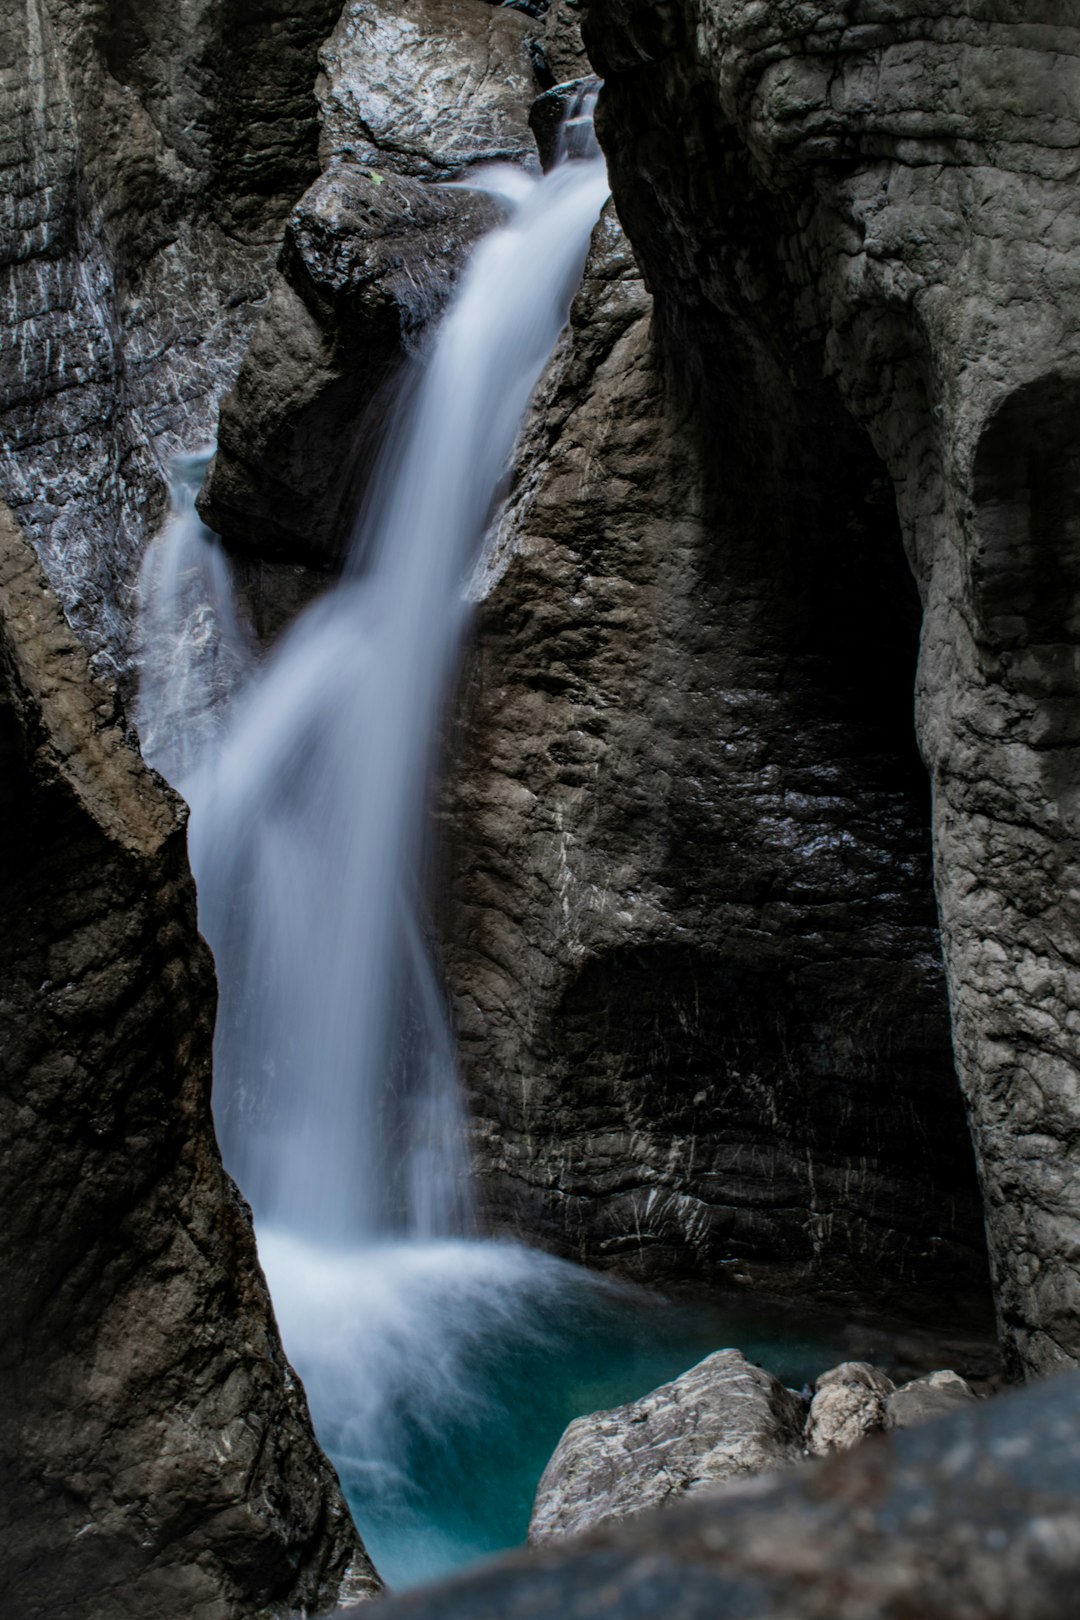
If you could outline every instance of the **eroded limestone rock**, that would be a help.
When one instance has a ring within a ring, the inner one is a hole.
[[[1001,1326],[1013,1365],[1036,1373],[1080,1360],[1080,1286],[1075,1243],[1080,1218],[1077,885],[1077,513],[1080,509],[1075,426],[1080,372],[1079,27],[1064,0],[906,0],[865,8],[751,0],[590,0],[584,35],[605,82],[600,119],[620,211],[654,292],[667,351],[695,391],[705,432],[718,436],[725,415],[713,379],[725,373],[739,413],[760,420],[763,375],[783,377],[784,410],[805,424],[817,419],[829,393],[863,423],[895,491],[897,513],[924,605],[918,684],[918,730],[933,782],[935,866],[957,1055],[985,1196]],[[768,428],[748,451],[763,481],[772,479]]]
[[[583,1530],[674,1501],[727,1480],[757,1474],[795,1462],[801,1456],[805,1403],[766,1371],[747,1362],[738,1350],[721,1350],[680,1377],[630,1405],[576,1419],[567,1428],[540,1481],[528,1531],[532,1544]]]
[[[952,1370],[937,1371],[903,1384],[890,1394],[887,1401],[887,1428],[909,1428],[947,1414],[974,1399],[974,1393],[966,1381]]]
[[[164,8],[143,0],[30,0],[26,6],[6,6],[0,19],[0,187],[8,205],[0,218],[0,261],[5,277],[5,341],[0,350],[0,489],[34,543],[72,623],[107,673],[126,675],[130,656],[133,584],[142,547],[164,512],[166,459],[214,437],[217,401],[236,373],[258,304],[265,298],[284,213],[316,172],[315,49],[337,16],[337,0],[251,6],[232,0],[180,0]]]
[[[317,89],[322,111],[321,155],[324,166],[341,156],[391,172],[445,181],[478,164],[505,161],[536,168],[536,153],[526,124],[533,73],[526,43],[529,21],[521,12],[478,0],[347,0],[339,24],[319,55],[324,70]]]
[[[832,1451],[849,1448],[870,1433],[883,1431],[888,1425],[888,1403],[894,1392],[893,1382],[878,1369],[865,1362],[846,1362],[820,1376],[815,1383],[806,1429],[806,1447],[811,1455],[825,1455]]]
[[[825,1372],[816,1381],[810,1403],[733,1349],[714,1353],[686,1373],[637,1402],[574,1420],[567,1428],[539,1483],[529,1530],[530,1543],[585,1531],[738,1480],[854,1447],[870,1435],[918,1425],[944,1415],[976,1399],[968,1383],[952,1371],[936,1371],[897,1387],[885,1373],[866,1362],[846,1362]]]
[[[4,1144],[0,1264],[5,1329],[0,1341],[0,1609],[14,1620],[78,1614],[81,1620],[273,1620],[379,1590],[331,1468],[314,1441],[305,1396],[283,1356],[245,1205],[221,1168],[210,1116],[211,1033],[215,999],[210,956],[196,932],[194,891],[187,864],[183,806],[141,760],[119,726],[116,693],[97,682],[12,515],[0,505],[0,715],[4,925],[0,969],[0,1131]]]
[[[765,371],[753,415],[738,409],[746,377],[714,363],[728,405],[710,440],[699,433],[694,403],[655,344],[652,303],[613,211],[599,226],[568,334],[542,386],[479,598],[475,647],[466,666],[447,816],[451,888],[442,932],[489,1220],[568,1254],[655,1279],[690,1273],[835,1298],[959,1314],[986,1295],[980,1211],[960,1095],[953,1075],[931,879],[924,776],[911,738],[910,699],[917,608],[883,482],[880,501],[863,496],[874,457],[834,401],[812,427],[788,413],[785,375]],[[824,465],[830,491],[810,498]]]

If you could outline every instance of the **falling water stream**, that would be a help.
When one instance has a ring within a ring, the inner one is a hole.
[[[193,507],[206,454],[178,464],[171,521],[148,553],[141,582],[143,650],[139,721],[145,752],[187,797],[202,929],[214,950],[220,986],[213,1099],[224,1159],[254,1207],[259,1245],[287,1350],[305,1381],[322,1441],[336,1461],[370,1551],[390,1584],[409,1584],[523,1537],[536,1478],[571,1416],[640,1394],[725,1342],[766,1353],[751,1326],[652,1300],[530,1249],[475,1236],[454,1046],[428,941],[422,878],[437,739],[468,621],[467,592],[528,401],[564,324],[608,183],[596,154],[565,162],[540,179],[500,167],[475,181],[501,198],[509,217],[479,245],[390,437],[340,583],[306,611],[259,662],[237,614],[225,559]],[[782,1332],[767,1354],[776,1371],[799,1379],[824,1353]]]

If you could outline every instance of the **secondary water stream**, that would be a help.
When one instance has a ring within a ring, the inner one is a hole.
[[[341,583],[305,612],[260,662],[242,629],[222,553],[193,508],[205,456],[178,466],[173,519],[148,554],[142,580],[143,672],[138,723],[146,752],[191,803],[190,851],[199,889],[201,926],[215,953],[220,987],[213,1102],[225,1161],[254,1207],[260,1248],[288,1352],[305,1380],[322,1440],[338,1465],[372,1556],[391,1584],[407,1584],[523,1537],[537,1477],[569,1417],[643,1393],[725,1342],[764,1352],[751,1327],[647,1299],[530,1249],[475,1237],[454,1045],[427,939],[422,878],[437,738],[468,620],[467,592],[525,409],[565,321],[608,181],[596,155],[565,162],[540,180],[503,168],[477,180],[504,200],[509,217],[479,245],[387,444]],[[827,1352],[785,1339],[769,1363],[799,1381]]]

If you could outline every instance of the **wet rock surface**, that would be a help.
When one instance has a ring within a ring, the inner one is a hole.
[[[992,1401],[971,1403],[945,1420],[871,1441],[820,1463],[722,1488],[676,1506],[524,1553],[431,1590],[391,1600],[382,1608],[389,1620],[638,1620],[658,1614],[676,1620],[897,1620],[913,1614],[924,1620],[1072,1620],[1080,1547],[1080,1377],[1068,1374]]]
[[[441,180],[456,178],[469,167],[501,161],[536,168],[536,153],[526,124],[533,71],[526,40],[531,22],[522,12],[476,0],[347,0],[337,27],[320,54],[323,72],[318,88],[322,112],[321,156],[324,165],[339,156],[401,174]]]
[[[218,450],[200,506],[206,520],[236,552],[298,560],[320,571],[338,564],[348,548],[358,500],[408,360],[421,348],[425,328],[446,304],[471,244],[500,217],[497,203],[477,193],[444,185],[483,164],[509,161],[536,171],[539,163],[527,120],[536,85],[526,42],[528,17],[479,0],[350,0],[320,56],[321,175],[291,213],[279,267],[235,387],[222,406]]]
[[[815,432],[789,413],[785,378],[766,372],[756,416],[740,416],[733,396],[711,443],[697,433],[693,404],[654,341],[653,305],[612,211],[600,226],[567,336],[539,396],[479,598],[475,647],[466,668],[446,816],[450,894],[442,925],[488,1220],[560,1251],[652,1280],[691,1275],[961,1318],[986,1306],[981,1216],[961,1100],[954,1076],[931,880],[925,776],[914,750],[910,709],[918,610],[883,479],[867,493],[873,455],[834,402]]]
[[[378,1591],[332,1470],[315,1443],[303,1392],[283,1357],[245,1206],[221,1168],[210,1117],[210,1045],[215,998],[209,953],[197,937],[182,805],[142,763],[119,726],[116,693],[97,682],[11,513],[0,506],[0,744],[3,754],[2,1122],[5,1156],[0,1274],[5,1326],[0,1357],[0,1609],[14,1620],[79,1614],[82,1620],[176,1620],[270,1620]]]
[[[292,560],[323,571],[335,568],[348,544],[365,474],[394,400],[406,354],[420,343],[425,326],[445,304],[471,243],[498,219],[497,205],[481,194],[450,190],[345,162],[335,162],[306,194],[289,219],[278,273],[254,331],[234,389],[221,404],[218,451],[200,508],[236,554],[252,553],[266,560]]]
[[[1039,1373],[1080,1358],[1075,1237],[1080,1210],[1077,1133],[1076,750],[1076,456],[1073,442],[1080,354],[1077,284],[1077,71],[1080,31],[1067,5],[949,0],[930,9],[908,0],[854,14],[849,6],[589,0],[584,36],[606,85],[599,118],[621,214],[654,292],[666,351],[696,393],[698,419],[717,433],[725,405],[763,428],[745,454],[767,484],[781,411],[761,414],[762,376],[775,375],[793,417],[807,424],[840,400],[864,426],[893,487],[903,540],[923,597],[917,728],[933,783],[936,876],[957,1057],[984,1190],[1001,1325],[1012,1366]],[[871,464],[858,475],[868,496],[876,481]]]

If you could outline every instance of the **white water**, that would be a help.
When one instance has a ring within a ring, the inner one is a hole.
[[[407,407],[390,437],[342,582],[296,621],[230,708],[244,649],[234,610],[222,607],[221,561],[188,502],[149,559],[144,579],[146,657],[140,718],[147,754],[181,787],[192,806],[190,848],[200,896],[200,922],[217,960],[221,996],[215,1050],[215,1108],[224,1157],[262,1221],[322,1241],[345,1245],[401,1233],[434,1237],[468,1225],[467,1175],[453,1045],[425,933],[423,892],[431,779],[442,720],[468,618],[466,591],[530,395],[565,321],[607,185],[603,161],[565,163],[538,181],[512,168],[489,171],[475,182],[504,199],[512,217],[479,245]],[[199,637],[210,622],[222,629],[215,660]],[[208,587],[202,620],[189,603]]]

